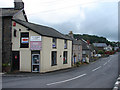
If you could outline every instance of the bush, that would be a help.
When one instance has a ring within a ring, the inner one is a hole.
[[[82,62],[76,62],[76,66],[79,67],[81,63]]]
[[[8,63],[2,64],[3,67],[6,67],[11,65]]]
[[[104,51],[103,50],[99,50],[98,53],[99,54],[104,54]]]

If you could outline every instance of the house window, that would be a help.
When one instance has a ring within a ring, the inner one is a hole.
[[[64,40],[64,49],[67,49],[67,40]]]
[[[23,32],[21,33],[20,44],[20,48],[29,48],[29,32]]]
[[[53,42],[52,47],[55,48],[56,48],[57,44],[57,39],[55,38],[53,38]]]
[[[52,64],[51,62],[52,65],[50,66],[54,66],[57,65],[57,51],[52,51],[51,60],[52,58]]]
[[[17,30],[15,28],[14,31],[14,37],[16,37]]]
[[[63,64],[67,64],[67,51],[64,51],[63,54]]]
[[[80,62],[80,53],[78,53],[78,59]]]
[[[81,53],[86,54],[86,52],[84,51]]]
[[[78,47],[78,50],[80,50],[80,44]]]

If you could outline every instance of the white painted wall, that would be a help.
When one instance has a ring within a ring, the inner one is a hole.
[[[68,45],[67,47],[69,48],[65,49],[64,48],[64,39],[57,39],[57,49],[53,49],[52,46],[52,39],[53,38],[49,37],[42,36],[42,50],[40,52],[40,72],[45,72],[52,71],[60,69],[67,68],[71,67],[72,47],[72,41],[67,40],[69,41],[66,42],[68,42],[67,46]],[[12,51],[20,51],[20,71],[31,72],[31,60],[32,62],[31,57],[30,42],[30,37],[33,36],[40,36],[40,35],[30,30],[31,31],[26,30],[28,29],[23,26],[19,24],[16,24],[16,27],[12,27],[12,47]],[[23,32],[29,32],[29,48],[20,48],[20,33]],[[57,65],[55,66],[51,66],[51,52],[53,51],[57,51]],[[63,53],[64,51],[68,51],[68,62],[67,64],[63,64]],[[14,34],[14,29],[16,29],[17,31],[17,37],[15,37],[13,36]],[[19,30],[20,28],[21,30],[20,32]],[[61,55],[62,57],[59,56]]]

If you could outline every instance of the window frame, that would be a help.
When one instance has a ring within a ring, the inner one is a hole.
[[[68,64],[68,51],[64,51],[63,54],[63,64]],[[66,58],[66,59],[65,60],[65,58]]]
[[[78,46],[78,50],[80,50],[81,46],[79,44]]]
[[[29,48],[29,37],[29,32],[21,32],[20,35],[20,48]],[[21,43],[22,39],[22,38],[28,38],[28,43],[23,43],[25,44]],[[21,35],[23,34],[28,34],[28,35],[24,36],[26,35]]]
[[[55,49],[57,48],[57,38],[53,38],[52,41],[52,48]],[[55,43],[55,47],[53,46]]]
[[[57,65],[57,51],[52,51],[51,54],[51,66],[56,66]],[[55,57],[53,56],[54,54],[55,56]],[[56,54],[56,55],[55,55],[55,54]]]
[[[64,40],[64,49],[67,49],[67,44],[68,46],[67,41],[67,40]],[[66,46],[66,47],[65,48],[65,46]]]

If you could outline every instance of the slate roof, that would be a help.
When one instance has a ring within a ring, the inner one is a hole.
[[[17,10],[13,8],[0,8],[0,9],[2,13],[2,17],[12,17],[13,16],[20,11],[23,11],[24,16],[27,22],[28,20],[26,14],[24,10],[25,9]]]
[[[71,42],[75,45],[81,45],[81,42],[75,39],[68,35],[65,36],[69,38],[74,42]]]
[[[12,16],[18,12],[20,11],[18,10],[13,9],[15,8],[1,8],[2,12],[2,16]]]
[[[24,26],[30,30],[31,30],[43,36],[51,37],[63,39],[72,40],[70,38],[62,34],[54,29],[50,27],[40,25],[28,22],[17,19],[14,19],[12,20]]]
[[[80,41],[81,41],[83,51],[84,50],[89,50],[89,48],[87,42],[85,40],[81,39]]]
[[[94,43],[92,44],[96,47],[106,47],[108,45],[105,43]]]
[[[92,51],[95,50],[95,46],[94,48],[93,44],[88,45],[90,46],[90,50]]]

